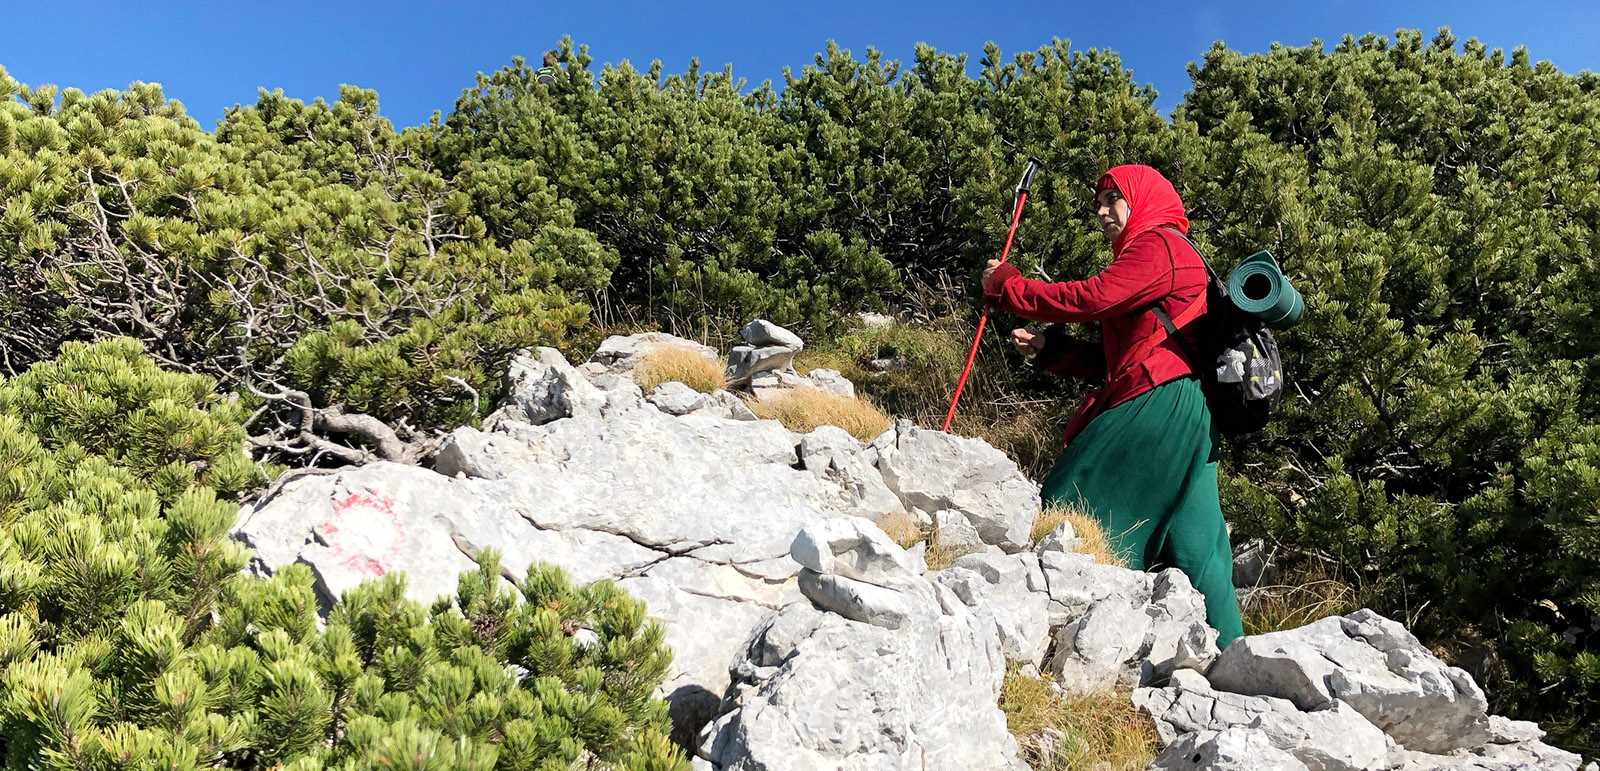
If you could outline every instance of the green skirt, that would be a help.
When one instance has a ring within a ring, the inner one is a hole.
[[[1134,569],[1153,570],[1177,566],[1205,597],[1209,625],[1219,630],[1218,646],[1224,648],[1242,634],[1242,623],[1232,583],[1232,554],[1219,504],[1215,444],[1210,415],[1199,381],[1186,378],[1164,384],[1100,414],[1070,441],[1043,482],[1043,503],[1075,505],[1095,515],[1111,544]]]

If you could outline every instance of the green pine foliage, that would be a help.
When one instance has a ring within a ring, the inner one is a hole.
[[[1243,532],[1329,558],[1378,610],[1406,619],[1426,638],[1452,649],[1474,640],[1494,641],[1477,669],[1501,709],[1543,720],[1564,741],[1593,744],[1600,719],[1600,584],[1597,437],[1596,235],[1600,227],[1600,80],[1441,35],[1405,32],[1245,56],[1218,45],[1193,67],[1194,88],[1168,122],[1111,51],[1075,51],[1062,41],[1006,59],[990,46],[968,78],[966,57],[920,48],[906,66],[832,47],[781,85],[740,90],[731,73],[642,74],[625,64],[595,73],[582,49],[564,48],[568,86],[546,94],[521,63],[480,79],[437,131],[440,168],[507,157],[535,165],[575,207],[576,222],[622,256],[601,308],[631,308],[666,326],[701,331],[760,314],[825,335],[840,311],[866,310],[881,300],[920,310],[925,286],[969,286],[1004,237],[1015,176],[1029,154],[1044,160],[1012,259],[1030,276],[1083,277],[1103,265],[1108,253],[1085,208],[1091,185],[1102,170],[1118,163],[1154,163],[1176,182],[1219,269],[1262,247],[1282,257],[1312,306],[1306,323],[1281,337],[1296,390],[1267,435],[1228,449],[1225,507]]]
[[[1111,159],[1146,158],[1162,140],[1163,121],[1151,108],[1155,94],[1132,85],[1114,53],[1073,51],[1062,40],[1006,63],[991,45],[976,80],[966,77],[967,57],[920,46],[906,68],[871,49],[863,60],[832,44],[799,74],[787,73],[781,90],[768,83],[749,89],[729,71],[665,75],[659,62],[643,73],[626,63],[594,72],[586,51],[563,42],[566,84],[553,90],[539,84],[523,61],[477,79],[445,121],[432,125],[436,165],[448,174],[512,165],[574,205],[575,224],[617,251],[620,260],[595,304],[602,323],[654,322],[670,328],[727,335],[756,315],[818,334],[830,330],[842,310],[882,308],[885,301],[903,303],[924,287],[967,282],[1005,233],[1018,158],[1032,151],[1050,161],[1029,219],[1029,236],[1044,253],[1068,252],[1077,263],[1099,253],[1097,232],[1086,228],[1079,193]],[[512,231],[504,206],[478,211],[498,234]],[[1094,117],[1059,121],[1062,108]]]
[[[1196,86],[1173,125],[1193,145],[1174,160],[1207,239],[1227,256],[1264,248],[1285,256],[1311,306],[1307,322],[1283,337],[1296,392],[1265,439],[1234,447],[1224,507],[1246,531],[1329,557],[1362,585],[1366,601],[1407,620],[1425,640],[1496,640],[1504,668],[1484,668],[1496,706],[1537,717],[1565,740],[1593,747],[1600,718],[1600,551],[1600,470],[1595,294],[1600,239],[1600,78],[1566,75],[1518,50],[1510,58],[1442,32],[1430,42],[1416,32],[1344,40],[1325,54],[1316,46],[1244,56],[1216,46],[1193,71]]]
[[[206,132],[153,84],[134,84],[127,92],[30,89],[0,72],[0,303],[0,334],[5,334],[5,367],[13,374],[52,355],[63,341],[125,335],[139,340],[164,367],[214,376],[229,389],[301,390],[319,406],[337,404],[393,422],[421,426],[470,421],[474,416],[465,383],[492,403],[506,356],[522,346],[557,343],[589,313],[571,294],[601,286],[617,258],[586,232],[572,228],[571,205],[469,175],[456,185],[431,168],[425,132],[397,133],[378,113],[375,93],[345,87],[338,102],[306,104],[262,91],[255,106],[230,109],[214,132]],[[486,187],[516,202],[520,229],[493,240],[475,206],[488,209]]]
[[[1191,67],[1192,89],[1169,120],[1111,51],[1076,51],[1063,41],[1007,56],[990,45],[977,60],[920,46],[905,64],[830,47],[781,82],[752,85],[724,72],[595,65],[583,48],[563,40],[559,83],[543,87],[523,61],[477,78],[445,116],[395,133],[371,92],[347,87],[336,104],[297,102],[267,91],[207,132],[150,84],[92,95],[0,79],[0,366],[13,375],[56,354],[64,342],[127,334],[171,370],[211,375],[253,412],[276,386],[305,391],[315,404],[374,414],[412,436],[472,419],[471,387],[492,404],[506,355],[517,347],[595,336],[595,326],[661,327],[716,341],[759,315],[826,341],[846,313],[892,306],[926,318],[970,313],[977,274],[1005,237],[1015,177],[1030,154],[1045,161],[1011,255],[1028,276],[1085,277],[1110,256],[1086,208],[1097,175],[1117,163],[1152,163],[1170,176],[1189,205],[1196,235],[1221,270],[1261,247],[1280,257],[1310,306],[1305,323],[1279,337],[1294,385],[1278,419],[1263,435],[1225,449],[1224,506],[1240,531],[1322,557],[1371,604],[1474,667],[1500,710],[1541,721],[1574,747],[1600,744],[1600,371],[1600,79],[1450,36],[1405,31],[1247,55],[1216,45]],[[175,462],[163,409],[148,410],[150,458],[108,436],[105,462],[150,473],[157,506],[173,505],[192,482],[225,492],[244,484],[239,470]],[[245,426],[257,436],[294,417],[278,403]]]
[[[37,770],[190,769],[567,769],[584,762],[599,768],[683,771],[688,765],[669,741],[665,703],[650,697],[671,663],[659,623],[646,620],[644,606],[606,581],[576,588],[558,568],[535,564],[515,587],[504,582],[496,554],[481,554],[478,570],[462,574],[457,592],[426,607],[404,598],[404,579],[393,575],[346,593],[319,631],[312,574],[294,565],[263,581],[245,574],[248,551],[227,536],[238,509],[237,494],[264,479],[243,452],[245,410],[238,398],[219,396],[210,377],[161,370],[131,339],[90,344],[66,343],[60,356],[0,385],[0,768]]]

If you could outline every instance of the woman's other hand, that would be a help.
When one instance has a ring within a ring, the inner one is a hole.
[[[1040,330],[1029,328],[1018,328],[1011,331],[1011,341],[1018,351],[1027,356],[1034,356],[1045,348],[1045,339],[1043,334]]]
[[[982,286],[987,287],[989,281],[993,274],[1003,263],[997,259],[992,259],[987,262],[987,265],[982,275]]]

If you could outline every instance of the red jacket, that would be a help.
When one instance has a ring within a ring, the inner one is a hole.
[[[1088,395],[1063,432],[1064,446],[1098,414],[1147,392],[1157,386],[1193,373],[1177,341],[1168,338],[1151,308],[1157,304],[1174,320],[1186,312],[1204,313],[1207,273],[1200,257],[1184,238],[1158,225],[1131,232],[1137,220],[1131,220],[1114,261],[1100,273],[1086,280],[1054,283],[1025,278],[1009,263],[998,267],[984,287],[985,303],[1031,320],[1046,322],[1101,322],[1102,344],[1062,341],[1060,356],[1047,349],[1053,361],[1040,359],[1047,372],[1105,382]],[[1180,332],[1194,345],[1197,327],[1192,322],[1180,326]],[[1164,338],[1150,348],[1143,345],[1159,333]],[[1140,207],[1134,202],[1135,217]]]

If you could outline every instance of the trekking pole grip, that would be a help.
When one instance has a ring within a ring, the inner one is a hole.
[[[1043,165],[1041,161],[1035,157],[1029,157],[1024,173],[1019,183],[1016,191],[1018,194],[1030,192],[1031,184],[1036,173],[1041,169]]]

